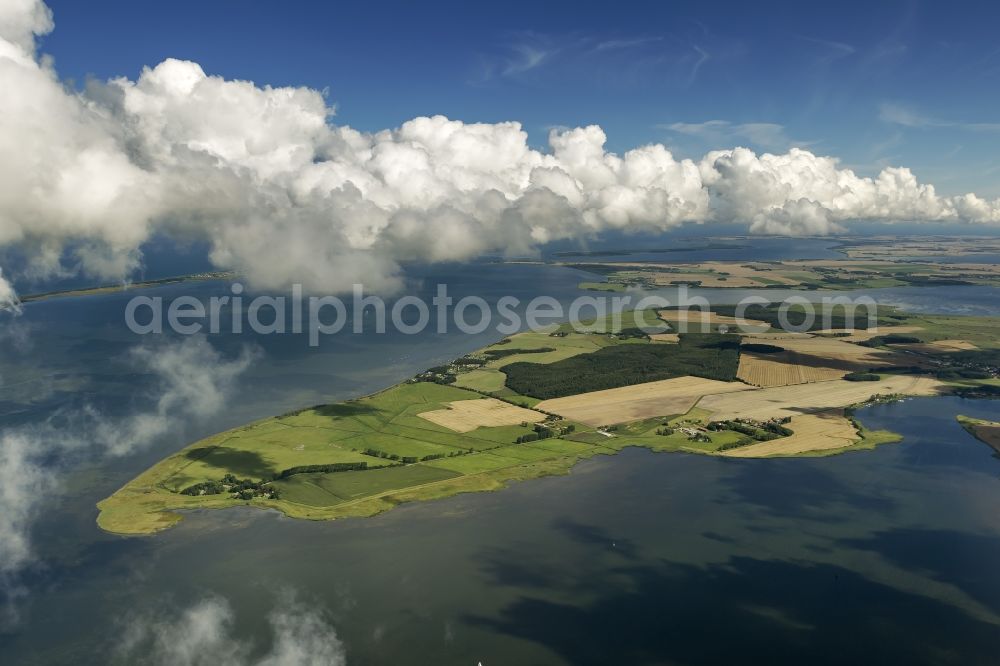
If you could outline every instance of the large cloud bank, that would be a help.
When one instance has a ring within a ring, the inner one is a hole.
[[[853,219],[1000,221],[1000,202],[974,196],[942,197],[904,168],[887,168],[873,178],[860,177],[831,159],[798,149],[780,155],[758,154],[743,148],[713,152],[699,160],[677,159],[662,145],[648,145],[617,155],[604,150],[605,134],[598,126],[552,131],[546,152],[530,148],[519,123],[469,124],[439,116],[416,118],[395,129],[366,134],[331,122],[332,110],[320,92],[305,88],[274,88],[207,75],[197,63],[170,59],[142,71],[136,80],[118,78],[76,91],[63,86],[52,63],[35,51],[35,37],[53,29],[52,15],[40,0],[7,0],[0,8],[0,146],[0,247],[15,246],[32,257],[31,271],[40,276],[73,269],[105,278],[119,278],[139,265],[143,243],[154,233],[209,240],[216,265],[241,270],[256,287],[277,288],[299,281],[311,289],[338,290],[362,281],[372,290],[396,287],[400,262],[462,260],[489,251],[523,254],[549,240],[589,235],[606,229],[663,230],[688,222],[741,221],[760,234],[822,234],[834,232]],[[14,299],[0,284],[0,298]]]

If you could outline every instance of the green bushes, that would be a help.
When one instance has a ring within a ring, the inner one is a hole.
[[[688,333],[681,334],[677,345],[648,345],[636,344],[611,346],[549,364],[518,362],[505,366],[506,386],[519,394],[545,399],[690,375],[725,381],[734,381],[739,361],[739,338],[733,335]]]
[[[886,345],[903,344],[913,344],[922,342],[921,338],[896,334],[890,334],[883,336],[876,336],[867,340],[857,343],[863,346],[870,347],[877,347]]]
[[[221,481],[212,481],[196,484],[182,490],[180,494],[195,496],[229,493],[233,499],[249,500],[258,497],[279,499],[279,490],[265,481],[255,481],[251,479],[239,479],[232,474],[226,474]]]
[[[560,435],[551,427],[541,424],[536,424],[532,432],[518,437],[514,442],[518,444],[546,439]],[[571,424],[561,431],[567,433],[576,429]]]
[[[481,368],[491,361],[509,356],[520,354],[526,354],[543,353],[555,351],[551,346],[531,349],[514,349],[486,350],[481,353],[467,355],[460,357],[447,365],[434,366],[418,374],[409,381],[414,382],[426,382],[447,385],[455,383],[457,379],[456,373],[471,368]],[[509,338],[497,344],[510,343]]]
[[[754,439],[748,437],[744,437],[734,442],[723,444],[718,447],[717,451],[724,451],[747,446],[756,443]]]
[[[549,347],[538,347],[540,348],[525,349],[511,348],[513,349],[491,350],[486,350],[482,353],[490,360],[495,360],[509,356],[522,354],[545,353],[555,351],[555,348]]]
[[[318,464],[297,466],[286,469],[274,475],[274,480],[284,479],[297,474],[310,473],[331,473],[353,471],[360,471],[368,469],[368,464],[365,460],[360,462],[345,462],[326,464]]]
[[[843,379],[850,381],[880,381],[880,375],[869,372],[853,372],[844,376]]]
[[[768,441],[792,435],[793,431],[781,422],[774,420],[760,422],[745,420],[713,421],[706,426],[709,431],[732,431],[742,434],[754,441]]]
[[[396,461],[400,461],[400,456],[397,454],[391,454],[377,449],[371,448],[366,448],[363,452],[364,454],[372,457],[376,457]]]
[[[194,496],[219,494],[226,492],[226,488],[221,482],[215,481],[210,481],[196,484],[182,490],[181,494]]]
[[[410,381],[421,382],[431,382],[446,385],[456,382],[456,376],[451,371],[448,366],[436,366],[417,375]]]
[[[620,339],[648,339],[648,334],[638,327],[626,327],[614,333],[615,336]]]

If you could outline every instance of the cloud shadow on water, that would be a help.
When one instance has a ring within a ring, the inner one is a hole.
[[[990,607],[1000,608],[1000,579],[995,575],[997,563],[1000,559],[1000,538],[945,529],[928,529],[903,528],[880,531],[869,537],[841,540],[839,544],[852,548],[874,552],[903,569],[959,588],[970,597]]]
[[[574,665],[680,663],[686,664],[759,663],[778,665],[865,663],[948,664],[995,664],[999,628],[972,617],[950,604],[893,589],[836,566],[734,558],[725,564],[704,567],[666,563],[624,567],[605,572],[625,585],[605,586],[598,580],[581,583],[595,592],[589,602],[569,604],[557,600],[558,587],[522,596],[502,609],[497,617],[469,616],[464,619],[474,626],[540,644]],[[493,562],[486,570],[500,571]],[[594,577],[594,571],[579,575]]]
[[[849,522],[853,518],[848,514],[826,510],[847,504],[857,510],[876,513],[886,513],[894,508],[894,501],[876,491],[866,492],[855,485],[849,485],[832,473],[823,469],[815,460],[804,459],[768,460],[740,460],[735,474],[721,481],[736,496],[725,498],[726,503],[733,501],[765,510],[769,514],[779,517],[821,519],[827,522]]]
[[[602,548],[610,548],[613,553],[630,560],[635,560],[637,556],[637,547],[631,540],[621,537],[614,537],[610,535],[602,528],[577,522],[569,517],[562,517],[552,522],[552,527],[557,531],[564,534],[581,545],[594,546]]]

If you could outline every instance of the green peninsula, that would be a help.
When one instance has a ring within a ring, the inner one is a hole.
[[[626,313],[617,324],[610,318],[591,332],[578,332],[565,325],[541,332],[523,332],[380,392],[338,404],[321,405],[262,420],[200,440],[156,464],[99,504],[98,524],[108,532],[146,535],[175,525],[184,511],[245,505],[275,509],[291,517],[319,520],[376,514],[407,502],[501,488],[513,481],[568,472],[579,460],[633,446],[731,457],[816,456],[863,449],[894,440],[890,432],[867,432],[850,416],[855,406],[913,395],[932,395],[955,390],[995,390],[995,320],[907,315],[888,308],[880,309],[878,330],[825,330],[790,335],[768,329],[774,313],[764,308],[752,314],[760,325],[756,333],[728,333],[726,308],[722,307],[694,331],[678,332],[676,311]],[[657,320],[658,330],[640,330],[638,324]]]

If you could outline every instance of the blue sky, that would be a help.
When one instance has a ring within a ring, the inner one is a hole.
[[[868,3],[642,3],[616,7],[609,3],[325,3],[310,1],[256,2],[175,0],[169,3],[51,0],[57,29],[42,41],[42,50],[54,56],[61,75],[81,81],[86,75],[136,77],[141,67],[173,56],[198,61],[209,73],[273,84],[327,88],[339,122],[368,130],[396,126],[413,116],[439,113],[466,121],[522,121],[535,145],[544,146],[549,127],[598,123],[608,132],[610,149],[620,151],[648,142],[664,142],[678,155],[698,157],[708,149],[745,145],[760,150],[783,151],[795,144],[838,158],[866,176],[886,165],[906,165],[947,195],[971,190],[986,196],[1000,196],[1000,165],[994,157],[1000,142],[1000,44],[995,37],[1000,10],[989,4],[888,2]]]

